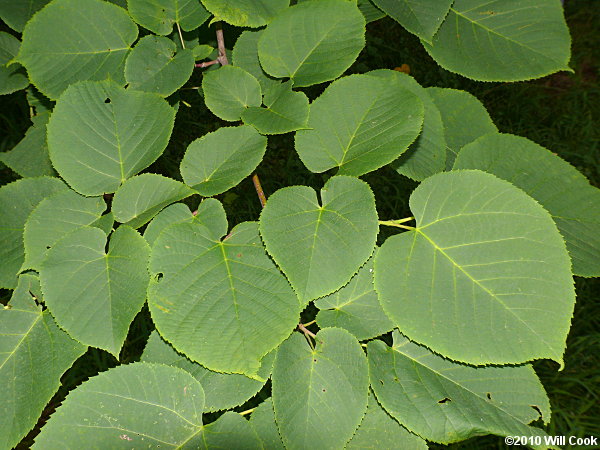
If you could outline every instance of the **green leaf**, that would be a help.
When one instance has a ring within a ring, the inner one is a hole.
[[[0,18],[9,26],[16,31],[22,32],[25,25],[34,14],[48,3],[51,1],[49,0],[28,0],[24,1],[6,0],[0,0]]]
[[[410,206],[417,223],[417,229],[388,238],[376,256],[374,271],[375,286],[383,308],[402,333],[446,357],[471,364],[517,364],[539,358],[551,358],[561,364],[575,300],[569,257],[564,242],[551,217],[536,201],[510,183],[480,171],[470,170],[439,173],[425,180],[411,195]]]
[[[233,48],[232,55],[232,64],[243,69],[255,77],[259,82],[264,93],[272,87],[280,84],[280,81],[273,78],[266,74],[262,68],[258,58],[258,42],[263,33],[263,30],[254,31],[246,30],[238,37]]]
[[[210,17],[210,13],[206,10],[198,0],[127,0],[129,13],[138,24],[159,35],[168,35],[173,29],[173,25],[178,24],[184,31],[191,31],[197,28],[201,25]]]
[[[382,77],[393,83],[400,89],[407,89],[418,97],[424,105],[424,116],[421,134],[398,159],[392,162],[391,166],[399,173],[417,181],[421,181],[427,177],[444,170],[446,158],[446,142],[444,136],[444,127],[440,112],[433,101],[427,90],[422,87],[409,75],[397,71],[381,69],[369,72],[366,75]]]
[[[267,24],[282,11],[289,7],[290,0],[228,0],[226,3],[221,0],[202,0],[203,5],[215,16],[214,21],[223,21],[233,26],[254,28],[263,26]]]
[[[26,67],[32,83],[43,93],[51,99],[56,99],[69,86],[78,81],[85,80],[103,80],[109,78],[119,83],[124,83],[123,69],[130,46],[138,37],[137,27],[125,10],[115,5],[99,0],[54,0],[27,23],[23,32],[23,40],[17,60]]]
[[[454,0],[404,0],[400,1],[394,0],[372,0],[374,4],[412,33],[418,36],[426,42],[430,42],[447,15]]]
[[[40,278],[46,304],[59,325],[73,337],[84,344],[104,349],[118,357],[120,349],[125,340],[129,326],[144,304],[149,277],[146,268],[149,249],[144,239],[134,230],[126,226],[121,226],[111,235],[108,254],[105,254],[106,236],[102,230],[94,227],[83,227],[74,231],[59,241],[49,250],[40,270]]]
[[[528,365],[517,367],[472,367],[450,361],[435,354],[425,348],[412,343],[398,332],[394,332],[394,345],[390,348],[380,341],[369,342],[367,349],[372,387],[379,401],[388,412],[411,431],[430,441],[446,444],[463,440],[477,435],[494,434],[505,436],[545,436],[543,430],[526,425],[540,417],[547,423],[550,417],[550,405],[545,392],[532,367]]]
[[[169,96],[186,83],[193,71],[195,58],[193,52],[187,49],[182,49],[176,52],[176,44],[171,40],[165,37],[149,35],[141,38],[129,55],[125,64],[125,78],[131,89],[156,93],[164,97]]]
[[[25,260],[20,271],[31,269],[39,271],[40,266],[48,251],[56,242],[69,233],[84,226],[90,225],[97,221],[106,209],[106,204],[101,197],[88,198],[80,195],[71,190],[65,190],[41,201],[31,213],[28,218],[24,228],[23,238],[25,251]]]
[[[441,115],[444,128],[446,144],[446,169],[450,170],[458,153],[463,146],[486,134],[493,133],[498,131],[482,103],[473,95],[465,91],[434,87],[426,89],[433,100]]]
[[[150,220],[166,206],[196,193],[183,183],[157,174],[145,173],[129,179],[119,187],[114,196],[112,204],[112,209],[116,221],[124,223],[134,228],[139,228]]]
[[[258,53],[261,64],[266,73],[277,78],[291,78],[296,87],[308,86],[337,78],[354,62],[365,44],[365,19],[355,3],[343,0],[315,0],[300,3],[285,10],[274,19],[263,32],[258,45]],[[302,40],[297,38],[303,36]]]
[[[267,138],[259,134],[252,126],[244,125],[236,127],[221,127],[217,131],[209,133],[194,141],[189,145],[181,162],[180,169],[183,180],[202,196],[212,196],[226,191],[235,186],[243,179],[252,173],[262,159],[266,150]]]
[[[55,174],[50,161],[46,139],[46,128],[50,115],[49,113],[42,113],[31,118],[33,124],[27,131],[24,137],[10,152],[0,153],[0,160],[14,171],[23,177],[51,176]]]
[[[233,408],[242,404],[257,393],[264,385],[272,370],[275,352],[271,352],[264,357],[261,362],[261,367],[257,374],[263,381],[252,379],[241,374],[228,374],[211,371],[181,355],[174,350],[172,346],[165,342],[156,331],[153,331],[143,352],[141,360],[147,362],[161,363],[180,368],[187,371],[199,381],[203,387],[205,395],[204,411],[209,412]]]
[[[204,427],[202,434],[202,440],[196,448],[204,450],[228,450],[232,449],[241,450],[262,450],[263,448],[257,435],[250,423],[241,414],[230,411],[222,415],[214,422]]]
[[[586,178],[571,165],[545,148],[521,137],[505,134],[494,134],[481,137],[461,150],[454,165],[455,169],[480,169],[493,174],[512,183],[523,190],[539,202],[551,215],[565,240],[572,261],[574,274],[581,276],[600,276],[600,190],[590,184]]]
[[[331,293],[346,284],[373,252],[378,231],[378,220],[373,193],[365,182],[352,177],[338,176],[330,178],[321,191],[321,206],[313,189],[305,186],[293,186],[280,189],[270,197],[260,216],[260,230],[267,250],[286,275],[303,305],[314,299]]]
[[[253,222],[245,222],[235,227],[225,240],[220,241],[210,229],[200,223],[179,223],[166,228],[154,242],[149,268],[152,276],[148,292],[148,302],[153,319],[160,334],[178,350],[193,360],[214,371],[240,373],[254,376],[259,368],[260,359],[285,339],[297,324],[300,306],[290,286],[265,253],[258,232],[258,225]],[[223,237],[227,228],[218,233]]]
[[[77,448],[156,448],[160,447],[179,448],[197,448],[203,428],[201,414],[203,410],[204,396],[202,387],[191,375],[180,369],[159,364],[135,363],[113,368],[90,379],[70,393],[43,428],[33,448],[54,448],[58,447]]]
[[[340,167],[339,173],[358,176],[374,170],[395,160],[417,137],[420,133],[424,115],[423,103],[415,94],[395,83],[393,79],[363,75],[351,75],[333,82],[318,99],[311,104],[308,129],[297,131],[295,141],[295,148],[306,167],[313,172],[323,172],[335,167]]]
[[[155,94],[126,90],[112,82],[81,82],[69,87],[59,99],[48,124],[48,144],[50,157],[57,171],[73,189],[84,195],[98,195],[115,192],[124,181],[150,165],[161,155],[167,144],[173,127],[175,112],[164,99]]]
[[[273,370],[272,381],[273,401],[276,419],[283,442],[288,449],[327,448],[342,448],[350,439],[359,425],[367,407],[369,378],[366,357],[358,341],[347,331],[337,328],[324,328],[316,336],[316,347],[312,349],[300,333],[293,333],[279,348]]]
[[[423,439],[409,432],[388,414],[380,405],[372,394],[368,396],[369,398],[367,411],[359,427],[353,437],[345,448],[349,450],[358,449],[398,449],[427,450],[428,446]]]
[[[263,102],[266,108],[256,107],[250,107],[244,110],[241,117],[244,123],[252,125],[262,134],[281,134],[297,130],[302,128],[306,128],[309,115],[309,101],[305,94],[301,92],[294,92],[292,89],[292,82],[288,81],[274,86],[265,92]]]
[[[338,327],[343,328],[350,332],[360,340],[370,339],[385,333],[393,329],[394,325],[383,311],[373,285],[373,256],[359,270],[349,283],[330,295],[321,298],[315,301],[315,306],[320,309],[316,319],[319,327]]]
[[[25,223],[29,215],[37,205],[45,198],[62,191],[69,189],[60,179],[48,177],[26,178],[0,187],[0,262],[0,287],[11,289],[17,287],[17,274],[24,261],[24,246],[22,238]]]
[[[377,20],[382,18],[386,16],[386,14],[373,4],[373,2],[369,0],[358,0],[357,3],[359,9],[365,18],[366,22],[369,23]]]
[[[113,231],[113,226],[115,221],[114,216],[112,212],[108,212],[102,216],[97,220],[90,225],[100,229],[108,236]]]
[[[5,32],[0,32],[0,95],[9,94],[25,88],[29,85],[29,80],[23,67],[18,64],[14,64],[9,67],[7,63],[13,59],[17,54],[19,50],[20,44],[19,40],[10,34]],[[4,7],[3,6],[0,0],[0,8]]]
[[[34,277],[19,277],[19,282],[8,305],[0,309],[0,378],[4,381],[0,393],[0,447],[8,449],[15,447],[22,438],[34,427],[45,406],[60,387],[60,377],[87,348],[73,340],[63,331],[57,327],[48,311],[44,311],[36,304],[29,291],[37,289],[29,284]]]
[[[568,66],[570,55],[570,36],[563,14],[562,6],[558,1],[536,0],[494,0],[482,2],[481,0],[455,0],[450,11],[430,44],[423,42],[425,49],[444,68],[476,80],[489,81],[514,81],[538,78],[560,70],[572,71]]]
[[[270,397],[256,407],[252,413],[250,419],[250,423],[253,427],[261,442],[264,449],[275,450],[284,450],[285,448],[281,439],[275,420],[272,398]]]
[[[229,121],[239,121],[245,109],[252,106],[257,107],[261,105],[262,101],[262,96],[260,84],[251,74],[238,67],[227,65],[215,70],[203,74],[202,88],[206,105],[217,117]]]

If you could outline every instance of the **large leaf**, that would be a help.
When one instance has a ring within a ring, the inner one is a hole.
[[[366,357],[356,338],[346,331],[338,328],[324,328],[316,336],[316,347],[312,349],[300,333],[294,333],[279,348],[272,374],[273,403],[278,427],[285,446],[289,449],[326,448],[342,448],[350,439],[359,425],[367,407],[369,378]]]
[[[295,148],[306,167],[313,172],[322,172],[339,166],[339,173],[358,176],[376,169],[395,160],[417,137],[421,130],[424,115],[423,102],[414,94],[393,81],[394,79],[364,75],[352,75],[333,82],[318,99],[311,104],[308,129],[296,132]]]
[[[243,373],[254,376],[259,368],[260,359],[285,339],[297,324],[300,306],[296,297],[285,279],[266,255],[258,234],[258,225],[253,222],[245,222],[235,227],[225,240],[218,239],[228,231],[224,226],[217,237],[214,231],[198,222],[175,224],[165,229],[154,242],[149,268],[153,277],[148,290],[148,302],[153,319],[160,334],[179,351],[213,371]]]
[[[19,64],[6,65],[17,55],[20,45],[19,40],[10,34],[5,32],[0,32],[0,95],[9,94],[25,88],[30,84],[26,73],[23,67]],[[1,9],[3,4],[0,4]]]
[[[192,186],[201,196],[212,196],[224,192],[235,186],[244,178],[251,174],[262,159],[266,150],[267,138],[259,134],[252,126],[244,125],[236,127],[223,127],[194,141],[189,145],[181,162],[180,169],[182,177],[186,184]]]
[[[236,66],[240,67],[255,77],[259,82],[263,91],[266,92],[269,88],[280,84],[280,80],[275,80],[265,73],[260,64],[258,57],[258,42],[264,30],[253,31],[245,30],[237,39],[233,48],[232,55],[232,63]]]
[[[546,423],[550,420],[550,405],[545,392],[532,367],[528,365],[517,367],[473,367],[452,362],[433,353],[424,347],[413,343],[395,331],[393,348],[380,341],[373,341],[368,344],[369,369],[372,387],[379,401],[389,413],[410,430],[428,440],[445,444],[467,439],[473,436],[488,434],[527,436],[544,436],[544,431],[526,424],[540,418]]]
[[[161,338],[157,332],[153,331],[141,357],[141,361],[161,363],[181,368],[187,371],[202,384],[205,395],[204,411],[208,412],[229,409],[240,405],[253,396],[262,388],[271,373],[275,352],[271,352],[262,359],[260,369],[257,374],[263,381],[252,379],[241,374],[229,374],[210,371],[199,364],[193,362],[184,356],[178,353],[167,343]]]
[[[29,0],[25,1],[5,0],[0,0],[0,17],[5,23],[16,31],[22,32],[25,25],[32,16],[45,5],[51,1],[49,0]]]
[[[81,82],[69,87],[59,99],[48,124],[48,144],[50,157],[57,171],[75,190],[84,195],[97,195],[114,192],[127,179],[147,167],[159,157],[166,147],[173,127],[175,112],[164,99],[155,94],[126,90],[112,82]]]
[[[135,21],[144,27],[160,35],[168,35],[173,29],[173,25],[178,24],[183,30],[188,31],[196,29],[211,16],[202,5],[199,0],[127,0],[128,10]]]
[[[84,346],[71,339],[66,333],[58,328],[48,311],[43,311],[34,301],[29,291],[37,289],[30,285],[34,277],[27,275],[20,277],[18,286],[7,307],[0,308],[0,379],[4,380],[0,393],[0,448],[12,449],[35,425],[45,406],[59,388],[61,376],[85,350]]]
[[[454,0],[372,0],[374,4],[399,23],[410,32],[415,34],[425,41],[430,42],[447,15]]]
[[[458,153],[463,146],[483,135],[498,131],[484,106],[477,98],[465,91],[433,87],[427,89],[441,115],[444,129],[446,145],[446,169],[450,170]]]
[[[260,216],[260,230],[268,252],[286,275],[304,305],[311,300],[331,293],[346,284],[373,252],[378,231],[378,222],[373,193],[365,182],[352,177],[338,176],[330,178],[321,191],[321,205],[314,190],[305,186],[294,186],[280,189],[270,197]]]
[[[291,78],[296,86],[308,86],[337,78],[353,63],[365,44],[365,19],[355,3],[342,0],[315,0],[300,3],[287,9],[277,16],[265,29],[259,41],[258,52],[261,64],[266,73],[277,78]],[[303,36],[302,40],[297,38]]]
[[[203,450],[228,450],[232,449],[249,450],[264,450],[258,436],[249,422],[240,414],[230,411],[228,411],[213,422],[204,427],[202,433],[201,440],[196,448]]]
[[[242,27],[260,27],[265,25],[271,21],[274,17],[289,6],[290,0],[228,0],[226,3],[221,0],[201,0],[205,7],[215,16],[215,20],[221,20],[232,25]]]
[[[524,138],[506,134],[494,134],[481,137],[461,150],[454,165],[454,169],[480,169],[509,181],[529,194],[548,210],[565,240],[572,260],[574,274],[582,276],[600,276],[600,190],[590,185],[587,179],[571,165],[548,150]]]
[[[250,418],[250,422],[259,438],[262,443],[264,449],[273,450],[283,450],[285,449],[279,433],[275,419],[272,398],[269,398],[257,406],[252,413]]]
[[[149,277],[146,268],[149,252],[148,246],[143,238],[134,230],[126,226],[121,226],[111,235],[108,253],[105,254],[106,236],[102,230],[92,227],[79,228],[60,240],[49,250],[40,270],[40,278],[46,304],[59,325],[73,337],[84,344],[104,349],[117,356],[124,341],[131,323],[144,304]]]
[[[561,364],[575,299],[569,258],[564,241],[547,211],[524,192],[507,182],[480,171],[470,170],[439,173],[425,180],[411,195],[410,206],[417,223],[417,229],[391,237],[383,244],[375,260],[375,286],[384,309],[403,334],[444,356],[472,364],[489,364],[520,363],[538,358],[552,358]]]
[[[198,448],[203,427],[201,415],[203,410],[204,400],[203,386],[188,373],[180,369],[159,364],[136,363],[119,366],[99,374],[72,391],[43,428],[33,448],[55,448],[59,447],[76,448],[183,448]]]
[[[364,16],[367,23],[377,20],[386,16],[386,14],[378,8],[369,0],[358,0],[357,3],[359,9]]]
[[[25,223],[29,215],[37,205],[45,198],[57,193],[68,189],[66,185],[57,178],[45,177],[38,178],[25,178],[1,187],[0,192],[0,262],[0,287],[12,289],[17,286],[17,274],[24,261],[24,246],[22,238]]]
[[[32,82],[42,93],[54,100],[70,85],[81,80],[102,80],[109,78],[119,83],[124,83],[123,67],[131,44],[136,40],[138,33],[137,27],[128,14],[120,7],[100,0],[54,0],[27,23],[23,32],[23,40],[17,60],[26,67]]]
[[[162,209],[170,204],[194,194],[193,190],[180,182],[157,174],[145,173],[134,177],[126,181],[115,193],[112,204],[112,210],[117,221],[124,223],[134,228],[138,228],[150,220]]]
[[[424,47],[442,67],[473,79],[487,81],[515,81],[541,77],[560,70],[571,70],[568,66],[570,55],[570,35],[564,19],[561,3],[557,0],[455,0],[450,11],[430,44],[423,42]]]

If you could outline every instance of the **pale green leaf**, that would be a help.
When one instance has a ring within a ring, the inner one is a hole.
[[[270,397],[255,408],[250,417],[250,422],[259,438],[262,443],[264,449],[273,450],[284,450],[285,448],[281,439],[275,420],[272,398]]]
[[[564,242],[549,213],[534,200],[515,186],[490,174],[475,170],[438,173],[424,181],[411,195],[410,206],[417,223],[416,229],[389,238],[380,249],[375,260],[374,274],[375,284],[383,308],[402,333],[446,357],[471,364],[516,364],[539,358],[550,358],[561,363],[574,306],[575,296],[569,258]]]
[[[173,127],[175,112],[164,99],[155,94],[126,90],[112,82],[81,82],[69,87],[59,99],[48,124],[48,145],[51,160],[57,171],[73,189],[84,195],[97,195],[114,192],[127,179],[147,167],[159,157],[166,147]]]
[[[260,64],[258,57],[258,42],[264,30],[253,31],[245,30],[237,39],[233,48],[232,55],[232,64],[245,70],[256,78],[259,82],[264,93],[270,88],[280,83],[280,81],[273,78],[266,74]]]
[[[332,80],[340,76],[356,59],[365,44],[365,20],[356,3],[344,0],[314,0],[300,3],[285,10],[274,19],[263,32],[258,44],[258,53],[261,65],[267,74],[277,78],[291,78],[296,87],[307,86]],[[302,40],[297,38],[303,36]]]
[[[295,139],[295,148],[306,167],[313,172],[322,172],[339,166],[339,173],[358,176],[374,170],[393,161],[408,148],[420,133],[424,115],[424,107],[422,101],[413,93],[394,82],[394,79],[364,75],[351,75],[333,82],[318,99],[311,104],[308,129],[297,131]]]
[[[455,169],[480,169],[493,174],[512,183],[526,192],[548,210],[565,240],[572,260],[574,274],[587,277],[600,276],[600,190],[590,184],[586,178],[571,165],[548,150],[524,138],[506,134],[493,134],[481,137],[461,150],[454,165]]]
[[[10,34],[5,32],[0,32],[0,95],[9,94],[25,88],[29,85],[29,80],[24,68],[19,64],[5,65],[16,56],[19,50],[20,44],[19,40]],[[0,8],[4,7],[3,6],[0,0]]]
[[[34,449],[67,448],[129,449],[134,448],[198,448],[202,428],[202,416],[204,397],[202,386],[188,373],[180,369],[159,364],[135,363],[116,367],[101,373],[70,392],[63,404],[54,412],[35,440]]]
[[[60,179],[48,177],[41,177],[37,178],[26,178],[0,187],[0,262],[0,287],[12,289],[17,286],[17,274],[24,261],[24,246],[22,238],[25,223],[29,215],[43,199],[59,192],[68,190],[68,188]]]
[[[112,210],[116,221],[126,224],[134,228],[138,228],[150,220],[167,205],[190,196],[195,193],[192,189],[179,181],[156,174],[145,173],[129,179],[119,187],[114,196],[112,204]]]
[[[78,81],[85,80],[103,80],[109,78],[119,83],[124,83],[123,67],[131,44],[136,40],[138,33],[137,27],[125,10],[115,5],[99,0],[54,0],[27,23],[23,32],[23,40],[17,60],[26,67],[32,83],[43,93],[51,99],[56,99],[69,86]]]
[[[455,0],[447,16],[430,44],[423,42],[424,47],[439,64],[446,69],[477,80],[488,81],[513,81],[537,78],[562,70],[571,70],[568,66],[570,55],[570,36],[563,14],[561,3],[556,0]]]
[[[189,145],[181,162],[180,169],[183,180],[201,195],[206,196],[212,196],[226,191],[235,186],[243,179],[252,173],[262,159],[266,150],[267,138],[261,135],[249,124],[236,127],[221,127],[217,131],[209,133],[194,141]]]
[[[148,292],[148,302],[153,319],[162,337],[191,359],[214,371],[240,373],[254,376],[259,368],[260,359],[284,340],[298,323],[300,305],[290,286],[265,253],[258,232],[258,225],[253,222],[245,222],[235,227],[224,241],[220,241],[209,228],[196,222],[174,224],[165,229],[154,242],[149,268],[152,276]]]
[[[359,9],[364,16],[367,23],[375,21],[386,16],[386,13],[385,13],[377,7],[374,4],[371,0],[358,0],[357,3]]]
[[[51,1],[49,0],[0,0],[0,18],[9,26],[16,31],[22,32],[25,25],[30,18],[39,10],[48,3]]]
[[[483,135],[498,131],[482,103],[473,95],[465,91],[434,87],[426,89],[433,100],[441,115],[444,129],[446,145],[446,169],[450,170],[459,151],[463,146]]]
[[[292,81],[275,85],[268,89],[265,93],[263,101],[266,108],[256,107],[250,107],[244,110],[241,117],[244,123],[252,125],[262,134],[279,134],[293,131],[307,127],[307,123],[309,115],[309,101],[305,94],[301,92],[296,92],[292,90]]]
[[[165,97],[169,96],[186,83],[192,74],[195,59],[192,50],[182,49],[176,52],[176,44],[171,40],[165,37],[149,35],[142,38],[136,45],[127,58],[125,65],[125,77],[130,89],[153,92]]]
[[[262,101],[262,96],[261,87],[258,81],[252,75],[241,68],[230,65],[226,65],[216,70],[204,73],[202,84],[202,88],[206,105],[217,117],[229,121],[236,121],[240,120],[242,114],[245,109],[252,106],[257,107],[261,105]]]
[[[287,449],[328,448],[342,448],[350,439],[359,425],[367,407],[369,377],[366,357],[358,341],[347,331],[337,328],[324,328],[317,334],[315,348],[311,348],[305,338],[299,333],[293,333],[279,348],[273,369],[272,382],[273,401],[276,420],[283,441]]]
[[[58,328],[48,311],[43,311],[34,301],[29,291],[38,290],[28,282],[34,277],[22,276],[8,306],[0,309],[0,377],[3,381],[0,391],[0,448],[7,449],[13,448],[35,425],[44,408],[60,386],[60,377],[87,348],[73,340],[63,331]]]
[[[260,230],[268,252],[286,275],[304,305],[311,300],[331,293],[346,284],[373,252],[378,231],[378,220],[373,193],[365,182],[352,177],[338,176],[330,178],[321,191],[321,205],[317,198],[317,193],[311,188],[304,186],[293,186],[280,189],[269,198],[260,218]]]
[[[108,236],[113,230],[113,226],[115,221],[114,216],[112,212],[108,212],[91,224],[91,226],[101,229]]]
[[[32,113],[36,116],[42,116],[44,112],[51,113],[55,103],[51,101],[37,90],[34,86],[29,86],[26,90],[26,99]],[[32,120],[35,124],[34,118],[32,116]]]
[[[59,241],[49,250],[40,270],[40,277],[45,303],[59,325],[73,337],[84,344],[104,349],[117,356],[124,341],[131,323],[144,304],[149,277],[146,267],[149,251],[147,243],[134,229],[121,225],[110,237],[108,254],[104,253],[107,239],[103,231],[94,227],[83,227],[74,231]]]
[[[199,0],[127,0],[128,8],[130,14],[137,23],[159,35],[168,35],[173,29],[173,25],[178,24],[183,30],[188,31],[194,30],[204,23],[210,16],[209,12],[203,7]]]
[[[414,344],[396,331],[394,335],[394,345],[390,348],[380,341],[373,341],[368,344],[369,369],[372,387],[378,400],[389,413],[410,430],[428,440],[444,444],[460,441],[475,436],[488,434],[526,436],[545,436],[543,430],[528,426],[530,422],[540,418],[547,423],[550,417],[550,405],[544,389],[531,366],[508,367],[472,367],[450,361],[435,354],[424,347]]]
[[[255,431],[248,421],[241,414],[230,411],[222,415],[215,421],[205,426],[202,433],[201,440],[197,448],[204,450],[263,450],[261,443]]]
[[[201,0],[205,7],[209,11],[215,16],[215,20],[223,21],[229,24],[240,27],[249,27],[254,28],[263,26],[267,24],[282,11],[288,7],[290,2],[289,0],[229,0],[225,2],[221,0]]]

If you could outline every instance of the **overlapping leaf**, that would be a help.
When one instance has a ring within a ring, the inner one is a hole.
[[[25,88],[30,84],[26,73],[23,67],[19,64],[6,65],[17,55],[20,45],[19,40],[10,34],[5,32],[0,32],[0,95],[9,94]],[[0,9],[2,5],[0,2]]]
[[[128,10],[135,21],[144,27],[160,35],[168,35],[173,29],[173,25],[178,24],[183,30],[188,31],[196,29],[210,17],[210,15],[198,0],[127,0]]]
[[[262,68],[258,58],[258,43],[261,36],[262,36],[263,30],[254,31],[246,30],[237,38],[232,53],[233,65],[240,67],[255,77],[259,82],[264,93],[270,88],[281,83],[280,81],[273,78],[266,74]]]
[[[269,398],[257,406],[252,413],[250,419],[250,423],[253,427],[261,442],[264,449],[275,450],[284,450],[285,448],[279,434],[275,418],[272,399],[270,396]]]
[[[364,16],[367,23],[377,20],[386,16],[386,13],[385,13],[373,4],[372,0],[358,0],[357,3],[359,9]]]
[[[446,357],[472,364],[489,364],[520,363],[539,358],[551,358],[561,363],[573,310],[575,298],[569,257],[564,242],[551,217],[536,201],[510,183],[480,171],[470,170],[439,173],[425,180],[411,195],[410,205],[417,222],[417,229],[388,238],[375,257],[375,286],[384,310],[404,335]]]
[[[205,7],[215,16],[215,20],[221,20],[232,25],[240,27],[260,27],[265,25],[271,21],[274,17],[289,6],[290,0],[230,0],[226,2],[219,0],[201,0]]]
[[[248,421],[241,414],[230,411],[219,417],[216,421],[209,424],[203,428],[201,437],[196,448],[203,450],[222,449],[262,449],[261,442],[253,428]]]
[[[5,23],[16,31],[22,32],[24,27],[27,22],[37,11],[51,1],[49,0],[32,0],[24,1],[4,0],[0,0],[0,17]]]

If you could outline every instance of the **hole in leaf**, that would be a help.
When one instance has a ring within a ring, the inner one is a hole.
[[[317,362],[317,359],[313,359],[313,362]]]
[[[111,103],[111,99],[110,98],[106,98],[104,102],[106,104],[107,104]]]
[[[164,275],[163,273],[157,273],[155,276],[155,280],[156,282],[160,282]]]
[[[444,404],[451,401],[451,399],[447,397],[444,398],[438,401],[439,404]]]
[[[322,392],[326,392],[326,389],[322,389]]]
[[[50,249],[52,247],[50,246],[46,246],[46,249]]]
[[[384,385],[384,381],[383,380],[379,380],[382,385]]]
[[[530,405],[530,407],[531,407],[535,410],[536,410],[539,415],[539,418],[542,418],[543,416],[542,412],[541,411],[538,406],[534,405]]]
[[[396,377],[394,377],[394,382],[399,382],[399,379]]]
[[[491,400],[492,399],[491,395],[492,394],[488,392],[487,394],[486,392],[486,396],[488,400]]]

